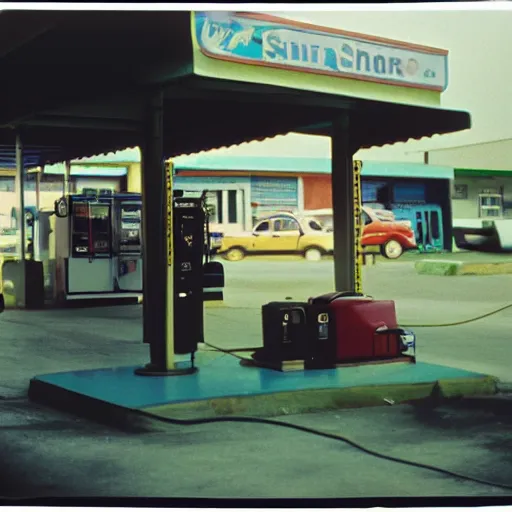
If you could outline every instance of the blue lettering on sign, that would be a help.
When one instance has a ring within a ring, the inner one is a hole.
[[[299,51],[299,46],[297,43],[293,42],[290,43],[291,55],[291,60],[296,61],[300,60]]]
[[[335,50],[332,48],[325,48],[324,53],[324,66],[336,71],[338,70],[337,61],[337,56]]]
[[[313,64],[317,64],[319,61],[319,51],[320,47],[317,45],[311,45],[311,60]]]
[[[385,58],[381,55],[376,55],[374,58],[374,68],[376,73],[381,74],[385,74],[386,72],[386,62]]]
[[[320,55],[323,49],[323,66],[334,71],[351,70],[357,70],[357,72],[372,73],[391,76],[403,77],[402,60],[397,57],[387,57],[377,54],[371,57],[369,52],[361,49],[356,50],[349,44],[345,43],[337,50],[331,47],[321,48],[318,44],[314,45],[292,41],[284,41],[276,34],[269,34],[264,41],[264,53],[268,60],[300,62],[316,65],[321,63]],[[428,69],[424,74],[425,77],[435,77],[435,73]]]
[[[276,35],[269,35],[266,42],[270,47],[265,49],[265,53],[269,58],[278,60],[279,59],[287,59],[287,50],[285,42],[281,42],[280,38]]]
[[[364,58],[365,66],[365,67],[364,71],[369,72],[370,72],[370,57],[368,53],[369,52],[358,50],[357,55],[357,70],[360,71],[362,70],[361,63]]]
[[[308,62],[310,56],[309,55],[309,49],[308,45],[304,44],[303,43],[301,47],[302,53],[302,61],[304,62]]]
[[[351,69],[353,66],[353,50],[348,44],[344,44],[341,49],[341,52],[344,56],[341,57],[340,60],[341,67]]]
[[[394,75],[395,74],[399,76],[403,76],[403,74],[401,70],[402,62],[401,64],[401,59],[393,57],[389,59],[389,70],[390,74]]]
[[[229,13],[195,13],[197,39],[200,46],[210,57],[229,58],[235,60],[260,62],[269,65],[273,63],[316,72],[328,71],[343,76],[344,74],[364,80],[377,78],[381,81],[405,82],[443,91],[446,86],[446,54],[434,49],[427,51],[412,49],[398,43],[376,42],[364,36],[324,33],[320,30],[310,31],[296,28],[277,21],[256,19],[248,15]]]

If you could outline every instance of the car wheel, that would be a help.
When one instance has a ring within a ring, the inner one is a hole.
[[[316,248],[309,248],[305,251],[304,256],[307,261],[320,261],[322,258],[322,253],[320,249]]]
[[[230,249],[223,255],[226,260],[231,261],[239,261],[245,258],[245,253],[243,249],[234,247]]]
[[[404,251],[402,245],[398,241],[394,240],[388,240],[381,248],[382,255],[388,259],[398,259],[402,255]]]

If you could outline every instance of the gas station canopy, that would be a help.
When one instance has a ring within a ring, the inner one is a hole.
[[[355,206],[359,203],[352,157],[358,149],[470,128],[469,113],[439,109],[441,93],[448,85],[447,51],[423,46],[306,24],[257,13],[134,11],[69,12],[1,11],[0,16],[0,67],[3,79],[0,89],[0,165],[13,165],[16,160],[20,216],[23,209],[23,167],[65,161],[140,145],[142,157],[141,177],[143,194],[143,339],[150,344],[150,364],[142,371],[160,375],[179,371],[174,362],[174,271],[181,266],[175,265],[174,250],[172,174],[163,159],[293,132],[330,135],[333,206],[333,249],[336,292],[358,291],[361,282],[356,231],[360,229]],[[192,359],[198,345],[189,347]],[[26,238],[20,228],[20,241]]]
[[[1,11],[0,16],[0,62],[3,78],[0,88],[0,167],[15,166],[15,129],[23,136],[25,166],[34,166],[103,153],[140,145],[145,123],[146,98],[158,89],[164,89],[164,155],[172,157],[292,132],[330,135],[332,120],[348,113],[350,117],[350,139],[357,148],[376,146],[470,128],[470,115],[464,112],[439,109],[440,93],[447,85],[447,51],[324,28],[253,13],[227,13],[79,11]]]

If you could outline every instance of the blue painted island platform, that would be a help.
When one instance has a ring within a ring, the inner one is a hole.
[[[29,394],[31,399],[57,408],[80,413],[82,408],[93,411],[96,406],[102,409],[95,417],[107,415],[107,407],[150,411],[164,416],[180,418],[194,416],[208,417],[231,414],[266,416],[316,411],[336,408],[401,403],[430,396],[436,386],[446,396],[463,396],[496,393],[496,380],[489,376],[460,369],[419,362],[415,364],[401,362],[344,367],[334,369],[285,372],[251,366],[244,366],[234,357],[220,353],[198,352],[196,361],[199,371],[195,374],[170,377],[152,377],[135,375],[134,370],[142,365],[63,372],[36,376],[31,380]]]

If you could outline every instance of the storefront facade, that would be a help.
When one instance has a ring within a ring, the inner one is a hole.
[[[251,192],[251,176],[198,176],[182,175],[178,173],[174,180],[174,188],[183,190],[185,194],[190,193],[196,195],[204,190],[208,190],[208,202],[212,209],[212,214],[210,218],[210,222],[221,228],[225,233],[243,231],[251,222],[250,210]]]
[[[507,171],[462,169],[455,169],[455,177],[452,187],[452,201],[454,224],[463,225],[480,225],[482,220],[497,218],[512,218],[512,170]]]
[[[212,212],[211,223],[225,233],[251,230],[255,219],[277,210],[299,211],[332,208],[332,184],[329,158],[253,157],[234,157],[205,154],[174,158],[174,187],[196,195],[207,189]],[[443,245],[448,251],[452,224],[450,198],[450,183],[454,183],[454,169],[431,165],[375,162],[363,162],[362,181],[362,200],[366,205],[392,209],[397,217],[410,218],[400,209],[423,205],[437,206],[439,210],[434,221],[439,220],[444,240]],[[130,149],[113,154],[71,162],[70,192],[81,192],[86,188],[119,192],[141,192],[140,171],[140,155],[137,149]],[[29,174],[25,189],[26,205],[31,206],[38,204],[41,209],[53,208],[54,201],[62,195],[64,165],[47,166],[40,180],[38,198],[35,191],[36,173]],[[0,223],[5,220],[15,203],[14,176],[0,176],[0,196],[2,207]],[[460,207],[454,198],[454,207]]]
[[[226,190],[230,181],[245,179],[244,199],[239,203],[241,208],[245,208],[243,215],[246,220],[243,229],[250,230],[254,219],[276,210],[300,211],[332,208],[332,184],[329,159],[310,158],[300,161],[284,157],[269,158],[242,158],[218,157],[206,154],[179,158],[175,160],[176,182],[178,187],[191,188],[193,182],[196,190],[211,189],[212,185],[220,189]],[[442,249],[451,250],[452,211],[450,201],[450,184],[454,176],[453,169],[430,165],[374,162],[363,162],[362,179],[362,200],[364,204],[392,210],[398,219],[411,220],[411,209],[424,207],[432,211],[430,219],[427,223],[435,224]],[[241,224],[233,225],[224,214],[219,226],[225,233],[241,228]],[[213,220],[219,223],[219,216]]]
[[[512,218],[512,142],[512,138],[470,145],[429,151],[426,158],[431,162],[440,165],[450,165],[454,167],[454,178],[451,184],[451,192],[454,226],[469,227],[480,227],[485,220],[494,219]]]

